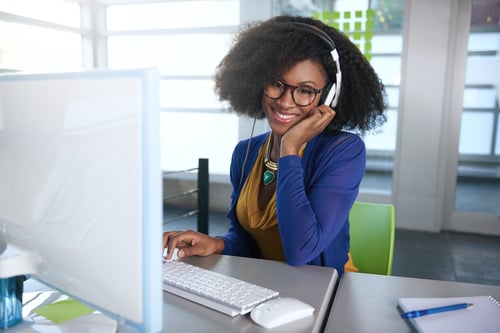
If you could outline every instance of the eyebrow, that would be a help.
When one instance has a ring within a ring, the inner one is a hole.
[[[289,85],[296,86],[304,86],[304,85],[308,86],[312,86],[313,88],[316,86],[320,87],[319,86],[316,82],[312,81],[303,81],[293,85],[288,83],[288,82],[283,79],[277,79],[277,80],[287,84]],[[314,88],[316,89],[318,89],[319,88]]]

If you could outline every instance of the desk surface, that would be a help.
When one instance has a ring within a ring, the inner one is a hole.
[[[396,306],[398,298],[405,297],[453,297],[491,295],[500,300],[500,286],[483,285],[402,277],[355,273],[345,273],[340,281],[326,326],[325,332],[347,332],[352,333],[363,332],[375,332],[383,329],[385,333],[398,332],[410,332],[409,327],[400,316]]]
[[[282,296],[294,297],[312,305],[315,309],[314,316],[273,329],[273,333],[284,332],[320,332],[323,328],[327,313],[337,281],[337,272],[331,268],[312,266],[295,267],[279,262],[230,256],[215,255],[207,257],[191,257],[184,260],[189,263],[235,277],[279,291]],[[164,327],[166,332],[268,332],[270,331],[253,323],[248,315],[232,317],[222,314],[168,293],[164,293]]]
[[[314,332],[320,332],[324,327],[335,288],[337,284],[337,272],[332,268],[313,266],[304,266],[296,267],[280,262],[231,256],[214,255],[207,257],[191,257],[184,260],[189,263],[238,278],[279,291],[282,296],[294,297],[312,305],[315,309],[313,316],[273,329],[272,333],[291,332],[307,333]],[[270,333],[268,330],[253,323],[249,315],[231,317],[189,301],[175,295],[159,291],[163,293],[164,306],[163,310],[164,332],[215,332],[219,333],[228,332],[263,332]],[[25,291],[50,291],[51,289],[35,281],[26,281],[25,286]],[[118,326],[118,333],[136,333],[128,327]],[[57,330],[44,332],[64,332]]]

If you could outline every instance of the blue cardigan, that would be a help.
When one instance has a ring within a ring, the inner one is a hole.
[[[342,132],[335,135],[320,134],[308,142],[302,158],[292,155],[280,158],[276,183],[276,208],[279,228],[287,264],[300,265],[308,264],[334,267],[341,276],[344,271],[344,266],[348,259],[349,243],[349,225],[348,218],[351,207],[357,196],[360,183],[365,171],[366,155],[364,142],[355,134]],[[245,180],[248,176],[255,162],[260,148],[270,133],[265,133],[238,143],[233,153],[230,171],[232,189],[230,209],[227,215],[231,222],[227,234],[221,237],[225,243],[223,254],[260,258],[260,251],[255,241],[240,225],[236,216],[236,204]],[[244,159],[248,149],[248,155],[245,163]]]

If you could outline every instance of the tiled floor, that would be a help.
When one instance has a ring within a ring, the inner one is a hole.
[[[404,230],[396,229],[395,248],[393,264],[393,275],[455,281],[496,285],[500,285],[500,237],[445,232],[437,233]]]
[[[500,237],[486,236],[456,233],[435,233],[396,229],[396,235],[392,275],[484,284],[500,285]],[[227,227],[227,220],[224,213],[212,212],[210,216],[209,235],[220,235],[224,233]],[[173,222],[165,226],[163,230],[175,230],[196,229],[196,217],[189,218]]]

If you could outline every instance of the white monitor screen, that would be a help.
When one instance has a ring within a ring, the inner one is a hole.
[[[76,298],[117,319],[121,323],[141,331],[158,332],[162,330],[161,247],[162,220],[159,133],[158,72],[152,69],[46,74],[18,74],[0,75],[0,232],[9,244],[29,254],[34,268],[32,277]]]

